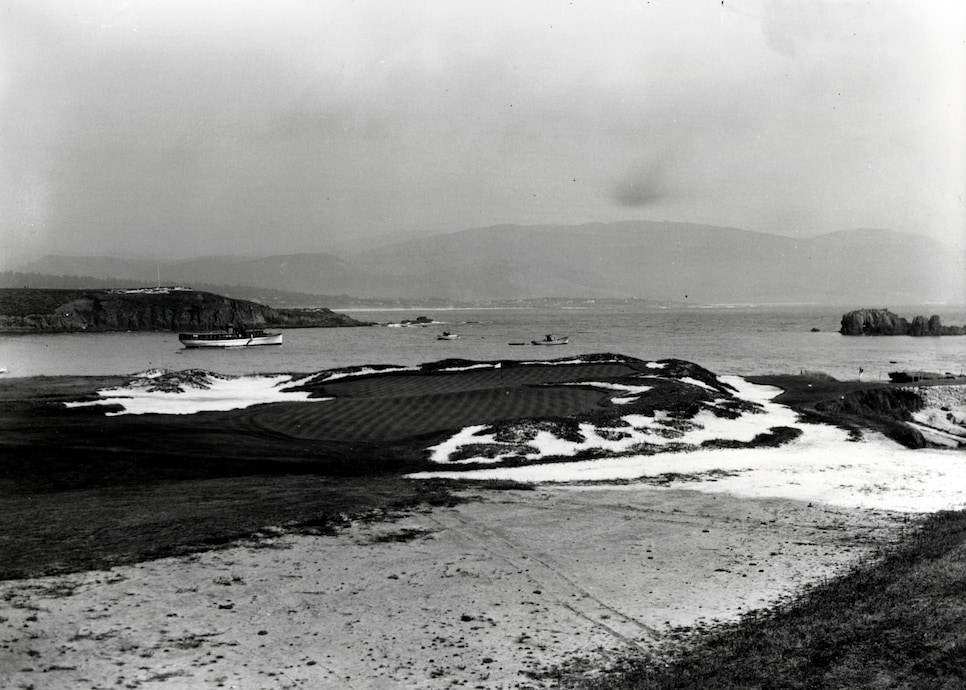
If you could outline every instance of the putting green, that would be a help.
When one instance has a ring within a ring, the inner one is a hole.
[[[334,398],[323,402],[274,404],[251,409],[242,414],[253,427],[261,431],[301,439],[343,441],[389,441],[511,419],[581,415],[610,408],[609,394],[602,390],[569,385],[575,382],[625,378],[639,373],[634,367],[617,363],[554,366],[537,365],[438,373],[387,374],[343,379],[305,386],[319,397]]]

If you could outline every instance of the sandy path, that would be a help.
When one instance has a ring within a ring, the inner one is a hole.
[[[345,688],[544,687],[534,674],[572,658],[587,657],[599,668],[616,655],[651,647],[674,628],[733,618],[744,611],[772,603],[803,585],[834,573],[898,533],[904,518],[882,512],[846,510],[779,499],[742,499],[716,494],[638,486],[601,488],[543,487],[531,492],[496,492],[459,507],[409,515],[395,523],[357,524],[335,537],[279,535],[260,544],[82,574],[0,583],[0,688]]]

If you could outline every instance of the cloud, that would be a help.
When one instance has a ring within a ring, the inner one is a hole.
[[[611,199],[623,207],[634,208],[640,208],[654,205],[668,198],[668,194],[666,190],[666,165],[659,161],[652,161],[632,169],[614,184],[611,193]]]

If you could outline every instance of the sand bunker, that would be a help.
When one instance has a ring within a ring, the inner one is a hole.
[[[101,398],[94,401],[64,403],[68,407],[105,406],[120,406],[122,410],[105,412],[109,416],[128,414],[170,414],[185,415],[199,412],[241,409],[264,403],[294,401],[318,401],[324,398],[310,398],[308,392],[285,389],[300,382],[287,375],[227,376],[201,370],[189,370],[177,372],[162,370],[152,370],[135,375],[128,385],[97,391]]]
[[[637,479],[672,474],[689,475],[679,484],[693,490],[753,497],[779,497],[807,501],[822,501],[844,507],[923,512],[966,507],[966,453],[935,449],[910,450],[872,433],[860,441],[852,440],[847,432],[836,427],[802,422],[794,411],[771,401],[779,389],[751,384],[737,377],[720,377],[737,390],[740,397],[759,406],[732,419],[703,411],[690,420],[690,428],[654,436],[666,419],[658,414],[653,418],[625,417],[624,437],[615,441],[586,424],[581,442],[565,441],[544,430],[527,440],[529,461],[537,461],[542,457],[572,455],[592,447],[623,453],[643,441],[657,447],[674,440],[676,452],[618,457],[462,471],[421,472],[413,478],[464,477],[542,482],[593,482]],[[704,440],[747,441],[773,427],[791,427],[801,431],[799,438],[778,448],[699,448]],[[459,448],[495,442],[487,427],[470,427],[430,450],[432,459],[445,465]],[[485,458],[460,457],[459,463],[478,462]],[[682,444],[690,449],[680,453]]]

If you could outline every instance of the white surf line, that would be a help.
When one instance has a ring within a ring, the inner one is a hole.
[[[834,426],[801,422],[794,411],[771,401],[781,390],[752,384],[739,377],[719,377],[736,388],[740,398],[763,405],[762,415],[747,415],[740,427],[740,437],[761,433],[775,426],[789,426],[802,430],[801,437],[779,448],[700,449],[688,452],[664,453],[464,471],[435,471],[410,474],[412,478],[508,479],[524,482],[595,482],[615,480],[627,481],[676,473],[699,476],[719,470],[717,475],[693,481],[670,483],[666,488],[682,488],[752,497],[774,497],[820,502],[848,507],[918,513],[966,508],[966,455],[962,451],[933,449],[910,450],[877,434],[868,434],[862,442],[851,441],[847,432]],[[704,429],[689,436],[693,441],[705,435],[726,439],[721,433],[726,421],[711,416],[698,421],[708,423],[720,421],[723,428]]]

